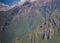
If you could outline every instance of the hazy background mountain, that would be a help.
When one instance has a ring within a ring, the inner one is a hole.
[[[0,11],[5,11],[9,10],[10,7],[9,6],[4,4],[5,3],[0,3]]]
[[[55,30],[59,28],[60,26],[60,16],[59,18],[60,14],[60,1],[58,0],[53,0],[48,2],[44,4],[43,1],[46,2],[43,0],[44,1],[38,0],[42,2],[42,5],[40,2],[36,3],[38,2],[33,2],[33,3],[26,1],[28,2],[26,2],[21,6],[14,6],[16,7],[9,9],[11,10],[3,11],[6,9],[4,8],[1,12],[0,10],[0,31],[1,35],[0,33],[1,37],[0,35],[1,43],[3,43],[43,43],[41,42],[45,43],[41,40],[41,38],[40,38],[42,33],[44,32],[42,31],[49,29],[49,30],[52,29],[53,31],[52,31],[54,35],[54,29]],[[32,38],[33,41],[31,42],[31,38]],[[42,29],[39,27],[42,26]],[[55,40],[51,42],[52,43],[55,41]],[[58,43],[59,39],[58,39],[57,43]],[[34,39],[34,38],[31,37],[34,37],[36,38]],[[34,42],[35,39],[37,40]],[[40,42],[39,40],[40,40],[42,41]],[[45,42],[48,43],[50,42]],[[5,7],[5,5],[3,6]],[[36,35],[37,33],[37,37]],[[1,7],[2,9],[2,6]]]

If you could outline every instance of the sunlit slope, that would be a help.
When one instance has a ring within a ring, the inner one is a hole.
[[[44,25],[44,24],[41,26],[41,25],[38,25],[37,28],[35,28],[36,29],[29,33],[28,35],[25,35],[22,39],[18,40],[20,43],[60,43],[59,39],[60,40],[60,33],[58,32],[58,29],[60,26],[59,26],[60,21],[59,21],[60,17],[59,17],[60,16],[60,12],[57,11],[54,11],[51,16],[51,19],[50,20],[54,20],[54,22],[51,22],[48,20],[48,22],[47,23],[49,24],[50,27],[47,27],[48,25]],[[49,29],[51,31],[52,37],[50,40],[44,40],[42,39],[42,35],[45,30]],[[57,22],[55,24],[53,24],[56,20]],[[58,18],[57,18],[58,15]],[[59,18],[59,19],[58,18]],[[49,22],[49,23],[48,22]],[[56,27],[57,26],[57,27]]]
[[[26,34],[30,32],[36,28],[36,26],[41,25],[45,22],[45,20],[43,16],[42,18],[42,14],[40,10],[38,9],[36,9],[32,8],[34,9],[27,8],[25,9],[23,9],[22,12],[15,16],[12,21],[10,27],[11,31],[13,31],[16,36],[17,38],[17,36],[21,38],[22,37]],[[29,12],[28,13],[28,11],[29,11]]]

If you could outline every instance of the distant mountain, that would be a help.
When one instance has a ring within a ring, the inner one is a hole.
[[[0,11],[5,11],[9,10],[10,7],[7,5],[3,3],[0,3]]]

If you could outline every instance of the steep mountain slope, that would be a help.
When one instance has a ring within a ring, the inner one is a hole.
[[[32,2],[26,2],[21,6],[16,6],[13,8],[7,11],[0,11],[1,19],[0,17],[1,22],[0,20],[1,25],[0,29],[1,27],[0,31],[1,33],[1,37],[2,43],[42,43],[42,42],[41,37],[43,33],[46,34],[50,34],[51,38],[51,40],[54,35],[54,30],[58,29],[60,26],[60,16],[59,18],[60,14],[60,8],[59,4],[60,6],[59,0],[53,0],[52,2],[48,1],[50,2],[47,2],[47,4],[43,4],[45,3],[41,4],[39,1],[42,1],[40,0],[37,2],[39,3],[35,2],[31,3]],[[47,40],[46,37],[45,40]],[[40,39],[41,41],[41,42],[39,41]]]
[[[55,42],[56,43],[56,41],[57,41],[57,43],[59,43],[60,41],[59,40],[60,40],[59,38],[60,38],[60,36],[58,35],[58,29],[60,27],[59,25],[60,25],[60,20],[59,21],[60,17],[59,16],[60,16],[60,13],[58,11],[53,12],[54,14],[52,14],[51,18],[50,18],[50,20],[46,20],[45,24],[42,25],[39,25],[33,31],[26,35],[22,39],[19,40],[18,39],[15,39],[18,40],[18,42],[20,42],[20,43],[49,43],[50,41],[51,43]],[[49,36],[50,38],[46,39],[46,36],[45,39],[44,38],[43,34],[47,34],[50,32]],[[44,41],[44,40],[47,40],[48,42]],[[48,31],[50,31],[48,32]],[[27,37],[29,37],[27,38]],[[59,39],[57,40],[57,39]],[[48,40],[49,40],[49,41]],[[56,40],[56,41],[55,40]]]

